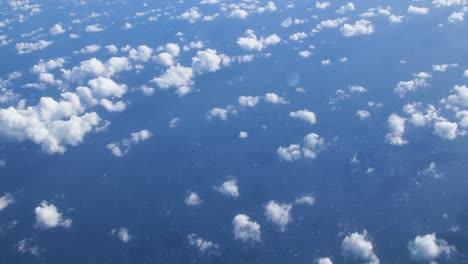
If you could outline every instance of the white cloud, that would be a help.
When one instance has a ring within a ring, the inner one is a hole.
[[[467,1],[465,0],[433,0],[432,3],[434,5],[437,7],[445,7],[457,5],[463,5],[467,3]]]
[[[316,118],[315,113],[310,111],[306,109],[302,109],[304,110],[299,110],[294,112],[290,112],[289,115],[290,117],[298,119],[306,122],[310,124],[314,124],[317,122]]]
[[[101,99],[99,104],[104,107],[107,111],[112,112],[121,112],[125,110],[126,108],[126,103],[122,101],[112,102],[111,100],[105,99]]]
[[[211,49],[207,49],[203,51],[198,51],[195,57],[192,58],[192,64],[191,66],[194,71],[198,73],[210,72],[214,72],[220,69],[223,62],[223,59],[226,60],[226,55],[222,54],[218,55],[216,50]]]
[[[452,23],[461,22],[459,21],[464,21],[464,12],[454,12],[448,17],[448,21]]]
[[[122,27],[122,29],[126,30],[134,28],[132,27],[134,26],[130,23],[126,22]]]
[[[186,20],[190,22],[191,23],[193,23],[200,19],[202,16],[202,15],[196,7],[192,7],[180,15],[178,18],[182,20]]]
[[[238,99],[238,101],[239,105],[243,106],[252,107],[256,106],[260,101],[260,97],[256,96],[240,96]]]
[[[4,210],[7,207],[15,202],[15,201],[12,195],[8,193],[7,193],[0,197],[0,211]]]
[[[240,130],[239,135],[238,137],[242,139],[244,139],[248,137],[248,132],[242,131],[241,132]]]
[[[452,94],[448,96],[448,97],[441,100],[441,104],[442,102],[444,104],[446,108],[457,110],[461,107],[467,107],[468,105],[468,87],[464,85],[455,85],[453,89],[452,90]]]
[[[109,78],[123,71],[129,71],[132,67],[127,57],[111,57],[107,62],[103,63],[99,60],[95,58],[88,59],[90,60],[81,61],[79,66],[75,66],[70,70],[62,70],[63,74],[63,78],[69,81],[81,83],[88,77],[104,77]]]
[[[191,234],[187,237],[189,244],[194,247],[202,253],[210,253],[217,249],[219,246],[216,244],[210,241],[206,240],[194,233]]]
[[[235,114],[236,112],[235,108],[232,106],[228,106],[225,108],[221,108],[217,107],[213,108],[209,111],[207,116],[209,120],[214,119],[212,118],[217,118],[224,121],[227,120],[229,114]]]
[[[379,264],[380,262],[379,258],[375,254],[372,242],[368,239],[366,230],[362,234],[355,232],[345,237],[342,242],[341,247],[343,253],[345,257],[350,258],[361,261],[364,261],[360,263],[375,264]]]
[[[353,24],[344,24],[340,29],[341,32],[343,36],[347,37],[351,37],[361,35],[366,35],[374,33],[374,26],[372,22],[368,20],[362,19],[358,21],[357,21]]]
[[[333,262],[330,258],[326,257],[327,258],[319,258],[315,260],[315,263],[318,264],[333,264]]]
[[[449,256],[455,251],[455,247],[451,246],[444,240],[435,238],[437,234],[433,233],[422,236],[416,236],[414,240],[409,242],[408,247],[410,254],[411,258],[418,261],[426,261],[430,262],[442,256]]]
[[[138,144],[147,140],[152,137],[152,133],[148,130],[145,129],[137,132],[131,133],[130,137],[119,142],[113,142],[106,145],[107,149],[109,149],[114,156],[119,157],[123,156],[123,155],[127,154],[132,146]]]
[[[274,34],[271,35],[265,38],[261,37],[259,38],[258,39],[253,30],[250,29],[245,32],[245,37],[241,37],[237,39],[237,44],[243,49],[249,51],[260,51],[268,47],[268,46],[272,46],[278,44],[281,40],[281,39],[278,35]]]
[[[349,19],[345,17],[341,18],[339,18],[331,20],[324,20],[317,24],[316,29],[318,31],[319,31],[325,28],[336,28],[340,26],[340,25],[344,23]]]
[[[62,24],[55,24],[49,31],[51,35],[56,35],[63,34],[65,31],[61,25]]]
[[[123,227],[117,229],[115,228],[111,230],[111,235],[115,236],[121,241],[125,243],[128,243],[132,238],[132,236],[130,234],[128,229]]]
[[[94,130],[101,122],[100,118],[95,112],[88,113],[84,113],[84,108],[81,104],[79,97],[73,93],[68,92],[61,94],[62,99],[59,102],[49,97],[42,97],[36,106],[30,106],[26,108],[17,108],[11,107],[4,109],[0,109],[0,135],[19,141],[27,139],[32,141],[37,144],[41,145],[43,150],[49,154],[66,152],[66,145],[76,146],[82,142],[86,134]]]
[[[187,206],[197,206],[201,205],[202,201],[198,194],[194,192],[191,192],[185,199],[184,201]]]
[[[19,241],[18,242],[16,246],[17,251],[22,254],[26,254],[26,253],[30,254],[34,256],[39,256],[40,254],[40,250],[38,246],[37,245],[33,245],[33,241],[30,239],[23,239]]]
[[[100,32],[104,30],[101,25],[97,24],[91,24],[93,25],[88,25],[85,27],[85,31],[88,32],[97,33],[95,32]]]
[[[237,214],[232,221],[233,227],[234,238],[243,242],[259,242],[261,239],[261,234],[260,225],[256,222],[251,220],[250,217],[244,214]]]
[[[119,98],[123,96],[126,92],[127,90],[127,86],[123,84],[118,84],[116,83],[111,79],[104,77],[99,77],[88,81],[88,85],[91,87],[93,94],[94,95],[99,98],[110,97],[115,97]]]
[[[444,175],[443,174],[437,171],[437,167],[435,162],[431,162],[428,167],[428,168],[422,170],[417,173],[420,175],[422,175],[432,177],[438,179],[436,178],[440,178]]]
[[[403,145],[409,143],[403,138],[405,131],[405,125],[406,119],[401,117],[394,113],[393,113],[389,116],[388,120],[388,124],[390,132],[386,134],[385,139],[389,144],[394,145]]]
[[[182,122],[182,119],[178,117],[174,117],[176,118],[172,118],[169,123],[169,127],[172,128],[174,128],[179,127]]]
[[[356,10],[355,9],[355,7],[353,3],[352,2],[348,2],[346,5],[342,5],[338,10],[335,11],[339,14],[343,14],[348,12]]]
[[[34,210],[36,217],[35,227],[44,230],[58,227],[62,227],[67,228],[71,227],[72,221],[71,219],[64,219],[62,215],[58,210],[56,206],[52,204],[50,204],[46,201],[42,201]]]
[[[65,62],[65,59],[61,58],[55,58],[57,59],[52,59],[47,61],[47,62],[43,60],[40,60],[38,64],[34,65],[31,69],[31,72],[39,74],[40,73],[44,73],[54,69],[62,67]]]
[[[237,18],[242,19],[246,18],[249,14],[248,12],[244,10],[239,8],[240,9],[235,9],[230,12],[229,17]]]
[[[396,86],[394,90],[400,97],[405,97],[406,93],[418,90],[420,88],[429,86],[429,84],[427,81],[427,79],[431,78],[431,75],[425,72],[421,72],[417,74],[412,74],[415,78],[411,80],[407,81],[400,81]]]
[[[444,72],[449,68],[459,67],[457,63],[453,63],[451,64],[444,64],[432,65],[433,72],[434,71]]]
[[[174,59],[172,55],[166,52],[163,52],[153,57],[153,60],[157,63],[163,66],[169,67],[170,66],[174,64]]]
[[[145,45],[141,45],[136,49],[131,49],[129,52],[129,58],[135,61],[140,62],[144,62],[148,61],[151,57],[153,50],[153,49]]]
[[[303,141],[304,143],[302,147],[297,144],[292,144],[288,147],[279,147],[276,152],[281,160],[288,161],[292,161],[297,160],[303,157],[309,159],[316,159],[317,153],[321,151],[324,147],[324,139],[319,136],[318,134],[314,133],[310,133],[304,137]]]
[[[17,43],[15,46],[16,49],[18,54],[22,55],[31,53],[38,50],[42,50],[53,44],[53,41],[37,40],[39,41],[33,42],[25,42]]]
[[[216,190],[224,195],[229,196],[236,198],[238,198],[240,194],[239,195],[239,190],[236,179],[232,179],[225,182],[216,188]]]
[[[310,195],[306,195],[296,198],[295,202],[296,204],[305,205],[313,206],[315,203],[315,197],[313,195],[309,194]]]
[[[93,44],[94,45],[90,45],[86,46],[78,51],[74,53],[88,54],[91,54],[96,52],[100,50],[101,48],[101,46]]]
[[[267,103],[278,104],[285,104],[288,102],[282,97],[281,97],[275,93],[266,93],[264,97],[264,101],[269,102]]]
[[[193,77],[193,72],[192,68],[182,66],[178,64],[168,68],[162,75],[153,79],[152,82],[156,83],[156,85],[162,89],[177,88],[176,93],[182,96],[190,92],[191,91],[191,87],[193,83],[192,79]]]
[[[277,149],[277,153],[281,160],[290,161],[292,161],[300,159],[302,157],[302,153],[301,148],[299,145],[295,144],[292,144],[288,147],[280,147]]]
[[[356,112],[356,116],[362,120],[367,119],[370,117],[370,112],[369,112],[365,110],[360,110]]]
[[[445,121],[439,121],[435,123],[434,128],[434,132],[440,137],[444,139],[452,140],[456,138],[458,134],[457,132],[458,126],[458,124],[453,122]]]
[[[297,41],[301,40],[305,38],[307,38],[307,34],[304,32],[298,32],[296,33],[295,33],[289,36],[289,39],[293,41]]]
[[[271,222],[279,227],[281,231],[285,231],[286,227],[292,220],[292,218],[290,214],[292,208],[292,204],[281,204],[277,203],[274,201],[269,201],[265,206],[265,215],[267,219],[267,220]]]
[[[392,24],[395,24],[402,23],[404,16],[401,16],[393,14],[388,17],[388,21]]]
[[[322,2],[316,1],[315,6],[315,8],[320,9],[325,9],[329,7],[330,7],[331,3],[330,5],[330,2],[326,1],[327,2]]]
[[[408,13],[418,15],[425,15],[429,13],[429,8],[423,7],[418,7],[410,5],[407,10]]]

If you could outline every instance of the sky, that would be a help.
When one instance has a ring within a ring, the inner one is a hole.
[[[467,0],[343,1],[189,0],[170,1],[0,0],[0,199],[0,263],[287,263],[344,264],[417,263],[468,263],[468,140],[468,26],[463,18],[468,11]]]

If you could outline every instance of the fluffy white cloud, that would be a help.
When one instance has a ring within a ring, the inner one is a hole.
[[[72,221],[71,219],[64,219],[62,215],[58,210],[56,206],[52,204],[50,204],[46,201],[42,201],[34,210],[36,217],[35,227],[44,230],[58,227],[62,227],[67,228],[71,227]]]
[[[267,103],[278,104],[285,104],[288,102],[282,97],[281,97],[275,93],[266,93],[264,97],[264,101],[269,102]]]
[[[210,120],[214,118],[217,118],[224,121],[228,119],[228,115],[231,114],[236,114],[236,109],[232,106],[227,106],[226,108],[222,108],[216,107],[211,109],[208,113],[207,118]]]
[[[17,108],[11,107],[4,109],[0,109],[0,136],[20,141],[28,139],[42,146],[42,150],[50,154],[55,153],[65,153],[67,145],[75,146],[82,142],[86,134],[94,130],[101,122],[100,118],[95,112],[88,113],[84,113],[84,109],[77,94],[67,92],[61,95],[62,99],[59,102],[49,97],[42,97],[36,106],[30,106],[26,108]]]
[[[411,258],[418,261],[426,261],[430,262],[442,256],[448,256],[455,251],[455,247],[451,246],[444,240],[435,238],[437,234],[433,233],[422,236],[416,236],[414,240],[409,242],[408,249],[409,249]]]
[[[109,149],[114,156],[119,157],[123,156],[123,155],[127,154],[132,146],[138,144],[147,140],[152,137],[152,133],[148,130],[145,129],[137,132],[131,133],[130,137],[119,142],[113,142],[106,145],[107,149]]]
[[[53,41],[37,40],[39,41],[33,42],[21,42],[16,44],[15,47],[16,49],[18,54],[22,55],[31,53],[38,50],[42,50],[48,47],[53,44]]]
[[[424,112],[423,112],[418,109],[421,105],[421,103],[411,103],[404,105],[403,109],[405,113],[409,114],[410,115],[410,119],[409,120],[413,125],[418,126],[425,126],[432,123],[433,122],[439,120],[444,120],[440,117],[439,116],[438,111],[434,106],[430,105],[429,104]]]
[[[191,192],[184,200],[185,204],[188,206],[197,206],[201,205],[202,201],[198,194],[194,192]]]
[[[214,72],[220,69],[222,64],[229,64],[229,59],[226,55],[222,54],[218,55],[216,50],[210,49],[205,49],[207,50],[197,52],[196,56],[192,58],[192,64],[191,66],[194,71],[199,73],[210,72]]]
[[[394,113],[393,113],[389,116],[388,120],[388,124],[390,132],[386,134],[385,139],[389,144],[394,145],[403,145],[409,143],[403,138],[405,131],[405,125],[406,119],[401,117]]]
[[[246,18],[249,14],[248,12],[242,9],[238,8],[239,9],[235,9],[230,12],[229,17],[237,18],[242,19]]]
[[[468,106],[468,86],[462,85],[455,85],[453,89],[452,90],[452,94],[448,96],[448,97],[441,100],[441,103],[445,105],[445,107],[451,109],[455,110],[459,110],[461,106],[463,108]]]
[[[221,193],[227,196],[230,196],[235,198],[239,197],[239,189],[237,184],[237,180],[233,179],[231,179],[221,184],[220,186],[216,187],[216,190]]]
[[[256,96],[240,96],[238,99],[238,101],[239,105],[243,106],[252,107],[256,106],[260,101],[260,97]]]
[[[182,66],[178,64],[168,68],[162,75],[153,79],[152,82],[156,83],[156,85],[162,89],[177,88],[176,93],[182,96],[190,92],[191,91],[191,87],[193,83],[192,79],[194,74],[192,68]]]
[[[268,47],[268,46],[272,46],[278,44],[281,40],[281,39],[278,35],[274,34],[271,35],[265,38],[261,37],[259,38],[258,39],[253,30],[250,29],[245,32],[245,37],[241,37],[237,39],[237,44],[243,49],[249,51],[260,51]]]
[[[49,31],[51,35],[56,35],[63,34],[65,31],[61,25],[62,24],[55,24]]]
[[[8,193],[7,193],[1,197],[0,198],[0,211],[4,210],[5,208],[14,203],[15,200],[14,199],[12,195]]]
[[[340,26],[340,25],[344,23],[349,19],[345,17],[341,18],[339,18],[331,20],[324,20],[320,22],[317,25],[315,29],[317,30],[315,31],[319,31],[325,28],[336,28]]]
[[[153,49],[145,45],[141,45],[136,48],[138,49],[133,49],[129,50],[129,58],[135,61],[140,62],[144,62],[148,61],[151,57],[152,55]]]
[[[259,242],[261,239],[261,232],[260,225],[256,222],[251,220],[250,217],[244,214],[237,214],[232,221],[233,227],[234,238],[243,242]]]
[[[304,142],[302,147],[297,144],[292,144],[288,147],[279,147],[276,152],[281,160],[288,161],[292,161],[297,160],[303,157],[310,159],[316,159],[317,153],[321,151],[324,147],[324,140],[318,134],[314,133],[309,133],[311,134],[306,135],[303,140]]]
[[[115,228],[111,230],[111,235],[115,236],[121,241],[125,243],[128,243],[132,238],[132,236],[130,234],[128,229],[123,227],[121,228]]]
[[[91,24],[93,25],[88,25],[85,27],[85,31],[88,32],[94,33],[103,31],[104,30],[101,25],[97,24]]]
[[[296,33],[295,33],[289,36],[289,39],[293,41],[297,41],[301,40],[305,38],[307,38],[307,33],[303,32],[298,32]]]
[[[380,262],[379,258],[375,255],[372,242],[368,239],[366,230],[362,234],[355,232],[345,237],[342,242],[341,247],[343,253],[345,257],[351,258],[357,260],[364,261],[360,263],[375,264],[379,264]]]
[[[188,239],[189,244],[194,247],[202,253],[208,253],[212,252],[218,248],[219,246],[216,244],[210,241],[204,239],[196,234],[192,233],[193,234],[188,235],[187,239]]]
[[[433,0],[432,3],[434,5],[437,7],[445,7],[449,6],[460,5],[467,4],[467,1],[465,0]]]
[[[330,5],[330,2],[326,1],[327,2],[322,2],[316,1],[315,6],[315,8],[320,9],[325,9],[329,7],[330,7],[331,3]]]
[[[313,206],[315,203],[315,197],[312,195],[306,195],[296,198],[295,203],[297,204]]]
[[[333,262],[330,258],[326,257],[327,258],[319,258],[315,260],[315,263],[318,264],[333,264]]]
[[[45,73],[51,70],[62,67],[65,62],[65,59],[61,58],[55,58],[57,59],[52,59],[47,61],[41,60],[31,68],[31,72],[38,74],[41,73]]]
[[[280,147],[277,149],[277,153],[280,158],[281,159],[287,161],[292,161],[300,159],[302,157],[302,153],[301,148],[299,145],[295,144],[292,144],[288,147]]]
[[[418,7],[410,5],[407,10],[408,13],[418,15],[425,15],[429,13],[429,9],[425,7]]]
[[[444,139],[452,140],[456,138],[458,133],[457,134],[458,125],[457,123],[446,121],[439,121],[435,123],[434,128],[434,132],[440,137]]]
[[[109,78],[123,71],[129,71],[132,67],[127,57],[111,57],[107,62],[103,63],[99,60],[94,58],[80,62],[80,65],[74,67],[70,70],[62,70],[63,74],[63,78],[69,81],[81,83],[89,77],[93,78],[100,77],[104,77]]]
[[[344,24],[340,29],[341,32],[343,36],[347,37],[351,37],[361,35],[366,35],[374,33],[374,26],[372,22],[368,20],[362,19],[358,21],[357,21],[353,24]]]
[[[404,97],[408,92],[416,91],[418,89],[423,87],[427,87],[429,84],[427,80],[427,79],[432,78],[430,74],[423,72],[421,72],[417,74],[412,74],[415,78],[411,80],[407,81],[400,81],[396,86],[394,90],[394,92],[398,94],[400,97]]]
[[[180,15],[178,18],[182,20],[186,20],[190,22],[190,23],[194,23],[202,17],[202,15],[196,7],[192,7]]]
[[[356,112],[356,116],[362,120],[367,119],[370,117],[370,112],[369,112],[365,110],[360,110]]]
[[[393,14],[388,17],[388,21],[392,24],[395,24],[402,23],[404,16],[401,16]]]
[[[304,110],[299,110],[294,112],[290,112],[289,115],[290,117],[298,119],[306,122],[310,124],[314,124],[317,122],[316,118],[315,113],[310,111],[306,109],[302,109]]]
[[[88,54],[91,54],[96,52],[100,50],[101,48],[101,46],[93,44],[94,45],[90,45],[86,46],[78,51],[74,53]]]
[[[338,10],[335,11],[339,14],[343,14],[348,12],[356,10],[355,9],[355,7],[353,3],[352,2],[348,2],[346,5],[342,5]]]
[[[292,204],[281,204],[277,203],[274,201],[269,201],[265,206],[265,215],[268,220],[279,227],[281,231],[285,231],[286,227],[292,220],[292,218],[290,214],[292,208]]]
[[[126,103],[122,101],[112,102],[111,100],[105,99],[101,99],[99,103],[102,106],[108,111],[111,112],[121,112],[125,110],[126,108]]]
[[[464,21],[464,12],[454,12],[448,17],[448,21],[452,23],[461,22],[459,21]]]
[[[157,63],[163,66],[169,67],[170,66],[174,64],[174,58],[170,53],[166,52],[163,52],[153,57],[153,60]]]
[[[104,77],[99,77],[88,81],[88,85],[91,87],[93,95],[94,95],[99,98],[111,97],[115,97],[119,98],[123,96],[126,92],[127,90],[127,86],[123,84],[118,84],[116,83],[111,79]]]
[[[248,137],[248,132],[242,131],[241,132],[240,130],[239,135],[238,137],[242,139],[244,139]]]
[[[432,65],[433,72],[434,71],[444,72],[449,68],[459,67],[457,63],[453,63],[451,64],[444,64]]]

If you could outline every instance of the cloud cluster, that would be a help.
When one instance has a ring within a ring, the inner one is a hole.
[[[148,130],[145,129],[137,132],[131,133],[130,137],[119,142],[113,142],[106,145],[107,149],[109,149],[113,155],[117,157],[121,157],[129,152],[130,148],[134,145],[138,144],[147,140],[152,136],[152,133]]]
[[[60,213],[55,205],[51,204],[46,201],[42,201],[34,210],[36,217],[35,227],[44,230],[59,227],[69,228],[72,224],[72,220],[68,218],[64,220],[62,213]]]

